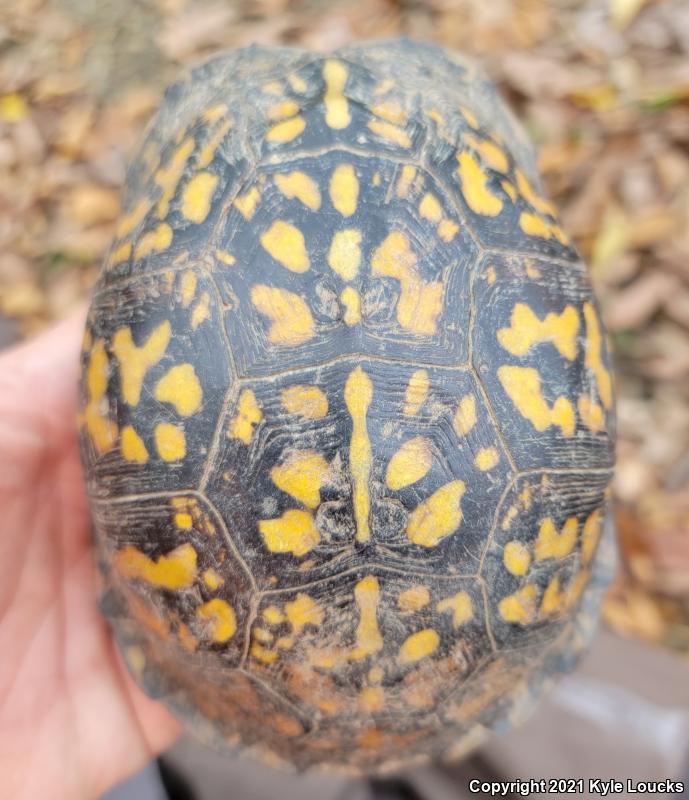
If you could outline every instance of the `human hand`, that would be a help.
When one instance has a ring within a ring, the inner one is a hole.
[[[162,706],[148,699],[135,685],[117,655],[111,633],[97,607],[89,517],[75,431],[79,347],[84,324],[82,311],[35,340],[0,355],[0,512],[2,523],[0,538],[0,770],[4,795],[15,800],[94,798],[137,769],[176,738],[181,727]]]

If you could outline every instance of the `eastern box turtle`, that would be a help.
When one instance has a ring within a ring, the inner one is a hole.
[[[170,87],[127,177],[122,218],[93,297],[83,349],[82,445],[103,586],[101,600],[132,673],[150,695],[161,698],[200,734],[281,764],[375,772],[427,758],[457,757],[522,714],[552,677],[570,668],[590,638],[609,569],[609,547],[598,548],[614,459],[614,399],[605,335],[584,265],[540,189],[532,148],[491,84],[472,64],[453,52],[404,41],[348,46],[329,56],[288,48],[253,47],[216,56]]]

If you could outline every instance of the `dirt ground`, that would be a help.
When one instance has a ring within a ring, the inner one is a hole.
[[[619,406],[619,464],[615,486],[619,534],[624,556],[620,577],[606,604],[605,620],[618,630],[661,642],[689,655],[689,4],[684,0],[388,0],[218,2],[208,0],[0,0],[0,343],[30,335],[66,314],[87,297],[113,229],[126,162],[165,85],[186,65],[219,48],[276,42],[327,50],[351,40],[407,34],[477,55],[521,117],[538,147],[546,185],[591,269],[615,349]]]

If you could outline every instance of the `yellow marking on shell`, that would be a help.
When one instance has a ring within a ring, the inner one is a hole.
[[[460,502],[465,490],[465,485],[463,481],[457,480],[448,483],[438,489],[426,500],[417,506],[411,514],[409,518],[406,530],[407,538],[415,544],[425,547],[434,547],[442,540],[456,531],[462,520],[462,512],[460,506]]]
[[[430,601],[430,593],[427,587],[423,586],[415,586],[401,593],[398,598],[397,603],[400,610],[404,612],[415,612],[420,610],[428,605]]]
[[[421,480],[430,470],[433,463],[432,448],[430,440],[422,436],[416,436],[403,443],[391,458],[386,471],[386,485],[392,490],[398,490]]]
[[[446,124],[444,118],[437,108],[433,108],[427,111],[428,117],[434,121],[439,126],[443,126]]]
[[[159,362],[165,353],[171,337],[171,328],[169,320],[165,320],[154,329],[142,346],[138,347],[134,344],[131,328],[125,327],[118,329],[113,337],[111,348],[118,361],[122,394],[126,403],[131,406],[136,406],[139,402],[144,378],[149,369]]]
[[[352,327],[360,323],[362,318],[361,313],[361,299],[357,290],[350,286],[346,286],[342,291],[340,295],[340,299],[345,309],[343,317],[345,324]]]
[[[84,422],[95,449],[99,455],[106,453],[114,446],[118,431],[118,427],[116,423],[108,418],[107,386],[108,382],[109,363],[103,339],[97,339],[93,345],[86,372],[86,386],[88,397],[88,401],[84,411]]]
[[[323,624],[324,614],[322,609],[316,601],[308,595],[300,592],[293,601],[286,602],[284,607],[287,620],[292,628],[293,636],[297,637],[306,626],[318,627]]]
[[[344,90],[348,75],[348,72],[343,62],[333,59],[327,59],[323,67],[323,76],[326,86],[324,98],[326,124],[331,128],[340,130],[345,128],[351,123],[351,117],[347,100],[344,95]]]
[[[382,710],[385,705],[385,696],[383,688],[379,686],[373,687],[363,687],[360,692],[358,703],[361,710],[368,713],[374,713]]]
[[[310,176],[303,172],[298,170],[284,174],[275,174],[274,179],[275,183],[281,193],[288,199],[296,198],[304,205],[315,211],[321,208],[321,195],[318,185]]]
[[[518,509],[516,505],[512,505],[508,509],[503,518],[501,527],[503,531],[507,531],[518,514]]]
[[[187,363],[171,367],[157,383],[154,392],[155,400],[172,404],[181,416],[189,416],[197,412],[202,406],[203,394],[201,386],[193,366]]]
[[[581,560],[584,565],[589,564],[595,552],[602,531],[603,519],[601,509],[595,509],[587,518],[583,526],[581,541]]]
[[[171,462],[180,460],[184,458],[186,454],[186,438],[183,430],[175,425],[168,423],[158,423],[154,429],[154,438],[158,454],[164,461]]]
[[[497,278],[497,274],[494,266],[490,265],[485,270],[484,276],[488,284],[490,285],[494,284]]]
[[[400,292],[396,313],[399,324],[405,329],[422,336],[431,336],[437,332],[437,323],[443,309],[443,284],[439,282],[426,282],[420,277],[417,267],[417,258],[411,247],[408,237],[399,231],[392,231],[372,254],[371,266],[374,274],[392,278],[400,282]]]
[[[125,242],[115,248],[111,255],[109,262],[111,266],[121,263],[129,259],[132,253],[132,246],[131,242]]]
[[[525,356],[533,346],[543,342],[551,342],[562,356],[571,361],[576,358],[577,346],[577,335],[579,328],[579,317],[575,308],[568,304],[560,314],[550,312],[541,321],[528,305],[521,303],[516,303],[513,308],[510,321],[510,327],[498,330],[497,338],[502,347],[515,356]]]
[[[186,624],[179,621],[177,629],[177,637],[182,647],[188,652],[194,652],[198,649],[199,643],[198,639],[194,635]]]
[[[494,468],[500,462],[500,457],[498,451],[495,447],[488,447],[479,449],[474,459],[474,462],[477,468],[482,471],[488,471]]]
[[[509,168],[509,162],[506,155],[502,149],[492,142],[485,140],[479,140],[471,134],[466,134],[464,140],[468,146],[478,152],[484,162],[490,167],[503,174],[508,172]]]
[[[381,682],[384,676],[384,672],[383,668],[378,665],[371,667],[368,673],[367,678],[370,684],[377,684]]]
[[[605,429],[605,413],[602,407],[593,399],[589,395],[583,394],[578,397],[577,406],[580,417],[585,426],[595,434]]]
[[[419,212],[422,218],[435,222],[439,222],[443,216],[443,212],[442,207],[436,196],[430,192],[426,192],[421,200],[419,204]]]
[[[372,464],[372,450],[366,423],[366,416],[373,397],[373,384],[363,369],[359,366],[348,375],[344,390],[344,397],[347,408],[352,418],[352,433],[349,452],[349,460],[350,470],[354,484],[353,491],[353,503],[357,531],[356,540],[362,542],[370,540],[369,516],[370,510],[369,483]]]
[[[390,92],[395,86],[395,81],[389,78],[382,80],[374,89],[373,94],[376,96],[381,96],[386,94]]]
[[[226,104],[221,103],[210,107],[205,110],[202,117],[205,122],[212,124],[220,120],[229,110]]]
[[[209,638],[216,643],[225,643],[233,637],[237,629],[237,623],[235,611],[224,599],[214,598],[197,607],[195,613],[197,619],[203,623]]]
[[[144,652],[140,646],[129,646],[124,650],[125,659],[129,667],[136,675],[140,676],[142,675],[146,665],[146,658]]]
[[[298,93],[304,93],[308,90],[308,86],[306,82],[302,77],[295,73],[286,76],[291,88]]]
[[[517,187],[522,196],[533,208],[542,213],[554,217],[558,214],[554,205],[537,194],[522,171],[518,169],[515,172]]]
[[[185,218],[197,224],[202,223],[207,217],[210,211],[212,198],[218,183],[218,176],[208,171],[201,171],[192,177],[183,190],[181,201],[181,212]]]
[[[537,605],[537,587],[533,584],[528,584],[512,594],[502,599],[497,606],[501,617],[508,623],[527,625],[533,621],[536,615]]]
[[[186,270],[182,275],[180,283],[180,287],[181,303],[184,308],[187,308],[193,300],[196,293],[197,285],[197,275],[191,270]]]
[[[527,484],[519,494],[519,500],[523,508],[527,510],[531,507],[532,499],[531,487]]]
[[[528,277],[534,280],[538,280],[541,276],[541,272],[529,258],[525,262],[525,271]]]
[[[603,363],[602,355],[604,344],[598,317],[594,306],[589,302],[585,302],[583,306],[584,317],[586,326],[586,346],[585,365],[594,375],[599,395],[604,407],[609,410],[613,404],[612,381],[610,373]]]
[[[257,660],[267,664],[272,664],[278,659],[278,653],[267,649],[255,641],[251,646],[250,652],[252,657]]]
[[[284,347],[300,345],[315,337],[315,323],[308,305],[300,296],[287,290],[259,284],[252,287],[251,292],[251,300],[256,309],[271,320],[271,325],[268,331],[268,340],[273,344]]]
[[[249,221],[253,218],[261,196],[261,192],[257,186],[253,186],[243,194],[238,196],[234,199],[233,204],[245,219]]]
[[[554,238],[566,245],[569,243],[569,238],[559,225],[550,222],[535,214],[525,211],[520,214],[519,223],[521,228],[527,235],[536,236],[547,239]]]
[[[403,411],[405,416],[412,416],[416,415],[423,405],[428,395],[429,387],[429,377],[426,370],[421,369],[414,372],[411,376],[405,392],[405,403]]]
[[[411,165],[404,165],[402,168],[396,189],[396,194],[398,198],[403,199],[407,197],[410,189],[417,174],[417,171],[415,167]]]
[[[453,419],[453,427],[458,436],[465,436],[469,434],[476,424],[477,420],[476,405],[474,394],[466,394],[461,399],[459,403]]]
[[[503,207],[503,202],[487,187],[488,177],[474,157],[466,150],[457,155],[459,166],[457,171],[461,182],[463,196],[470,209],[476,213],[492,217],[499,215]]]
[[[356,644],[348,655],[349,660],[359,661],[383,648],[383,639],[378,625],[377,610],[380,599],[380,589],[378,579],[370,575],[360,580],[355,586],[354,591],[355,602],[359,612],[359,621],[356,632]]]
[[[285,621],[285,616],[278,606],[270,605],[263,610],[262,615],[270,625],[278,625]]]
[[[215,253],[215,257],[222,263],[228,266],[234,266],[236,263],[236,258],[232,254],[227,251],[220,249],[216,249]]]
[[[256,426],[263,420],[263,414],[259,406],[254,392],[250,389],[243,389],[239,396],[236,414],[230,422],[227,435],[231,438],[235,438],[241,440],[245,445],[250,445]]]
[[[302,232],[296,227],[282,220],[276,220],[271,225],[260,237],[261,244],[268,253],[285,268],[296,273],[303,273],[309,269],[310,263]]]
[[[514,186],[508,180],[503,180],[500,185],[505,192],[509,197],[513,203],[517,201],[517,192]]]
[[[295,116],[300,110],[299,104],[293,100],[284,100],[270,107],[267,111],[267,118],[271,121],[276,121]]]
[[[208,292],[203,292],[198,302],[192,310],[190,318],[190,323],[193,330],[196,330],[202,322],[210,318],[210,296]]]
[[[284,463],[271,469],[271,478],[276,487],[287,493],[310,509],[316,509],[320,504],[320,492],[322,485],[329,480],[329,465],[322,455],[312,450],[293,451]]]
[[[434,629],[426,628],[411,635],[404,641],[400,648],[398,657],[401,664],[413,664],[431,655],[436,651],[440,643],[440,638],[438,634]]]
[[[114,554],[114,563],[117,570],[124,578],[141,580],[154,586],[172,590],[188,588],[192,585],[196,577],[197,565],[197,553],[191,544],[186,543],[155,559],[151,559],[132,545],[128,545]]]
[[[350,281],[357,275],[361,260],[361,247],[362,233],[357,229],[345,229],[336,231],[332,240],[327,257],[329,266],[345,281]]]
[[[172,242],[173,234],[171,227],[166,223],[161,223],[154,229],[143,235],[137,244],[134,253],[135,258],[143,258],[155,252],[161,252],[167,249]]]
[[[387,121],[377,119],[373,119],[367,123],[367,127],[378,136],[392,144],[405,148],[411,147],[412,141],[407,132],[403,129]]]
[[[127,425],[122,428],[121,434],[120,447],[122,457],[127,461],[141,464],[147,462],[149,458],[148,452],[142,439],[132,426]]]
[[[193,509],[193,505],[194,501],[190,501],[186,498],[172,498],[171,505],[176,509],[182,509],[175,513],[174,518],[175,525],[182,530],[191,530],[193,527],[193,516],[189,511]]]
[[[381,175],[379,171],[376,171],[373,176],[371,181],[373,186],[376,187],[380,186],[382,181]]]
[[[518,576],[522,576],[526,574],[531,563],[531,556],[528,548],[520,541],[514,540],[507,543],[504,548],[503,559],[506,569],[513,575]],[[516,506],[514,509],[516,515],[517,511]],[[502,528],[506,530],[504,523]]]
[[[266,135],[266,139],[271,142],[282,143],[286,143],[291,141],[298,137],[304,130],[306,126],[304,119],[300,116],[296,116],[278,123],[270,127]]]
[[[274,638],[273,634],[269,631],[263,628],[257,628],[252,629],[251,636],[258,641],[267,644],[272,642]]]
[[[329,194],[334,208],[342,215],[346,217],[352,216],[356,212],[359,192],[359,184],[354,167],[350,164],[340,164],[335,169],[332,174],[329,186]]]
[[[474,113],[469,109],[461,105],[459,109],[462,115],[469,126],[476,130],[480,127],[480,123]]]
[[[222,141],[228,132],[232,127],[232,122],[226,119],[211,136],[207,142],[200,151],[197,162],[198,166],[202,168],[209,165]]]
[[[312,514],[303,510],[291,509],[284,512],[279,518],[259,521],[259,531],[268,550],[275,553],[290,553],[298,557],[305,555],[320,543],[320,533],[315,524]]]
[[[268,720],[269,724],[282,736],[293,737],[304,733],[304,728],[298,720],[284,714],[274,714]],[[271,765],[274,767],[284,766],[286,763],[274,754],[275,758],[275,763]]]
[[[322,419],[328,413],[328,402],[326,394],[317,386],[309,385],[295,385],[283,389],[281,393],[281,399],[283,407],[288,413],[296,414],[306,419]]]
[[[202,576],[205,584],[210,590],[215,590],[224,584],[224,579],[214,569],[209,567],[204,571]]]
[[[453,626],[455,629],[459,627],[472,619],[473,615],[473,603],[470,595],[465,590],[460,592],[437,603],[436,610],[440,613],[451,611],[453,616]]]
[[[553,521],[550,517],[543,520],[540,526],[539,533],[535,543],[535,559],[539,561],[551,558],[563,558],[572,552],[576,544],[578,529],[578,519],[574,515],[566,520],[559,534]]]
[[[277,81],[269,81],[264,84],[261,88],[263,92],[270,94],[277,95],[283,95],[283,88],[281,84]]]
[[[552,616],[558,613],[562,613],[566,608],[568,599],[566,593],[561,591],[559,576],[555,575],[549,582],[544,592],[543,597],[541,602],[540,613],[542,617]]]
[[[407,120],[407,115],[405,111],[398,102],[389,100],[375,105],[371,107],[371,111],[377,116],[391,123],[400,124],[404,124]]]
[[[573,406],[565,396],[559,396],[550,408],[541,393],[540,375],[535,368],[511,366],[500,366],[498,370],[498,377],[503,387],[520,414],[532,423],[536,430],[543,432],[551,425],[559,427],[566,438],[573,436],[576,424]]]
[[[171,201],[175,193],[178,184],[184,172],[188,160],[193,152],[195,145],[194,138],[187,137],[180,145],[172,156],[168,165],[158,170],[153,178],[160,188],[162,193],[158,202],[157,211],[159,218],[163,219],[167,215]]]
[[[120,219],[116,229],[116,234],[117,238],[122,238],[132,232],[145,218],[151,207],[150,201],[144,198],[139,201],[134,208]]]
[[[459,231],[459,225],[453,221],[445,218],[438,223],[437,230],[439,236],[444,242],[448,243],[452,241]]]

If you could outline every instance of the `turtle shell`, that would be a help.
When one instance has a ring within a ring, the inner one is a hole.
[[[128,174],[121,220],[93,297],[83,349],[81,440],[103,586],[102,604],[133,674],[150,695],[161,698],[207,739],[253,752],[276,764],[376,773],[427,758],[457,757],[523,714],[554,676],[572,667],[589,640],[609,570],[611,546],[599,547],[614,459],[614,397],[605,335],[585,267],[540,188],[533,151],[491,83],[466,59],[433,46],[399,41],[346,47],[329,56],[284,48],[249,48],[216,56],[169,89]]]

